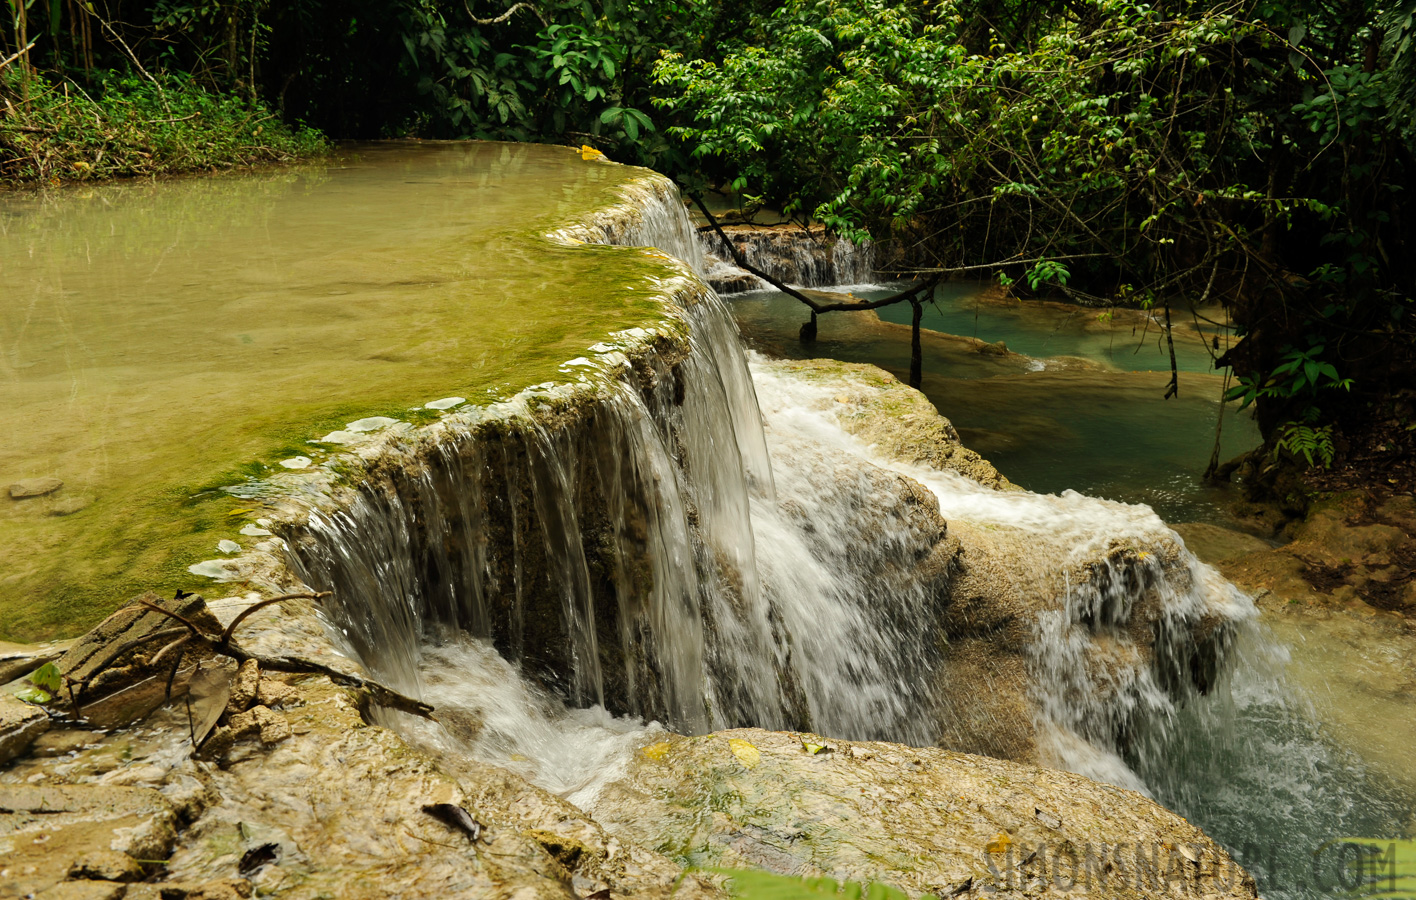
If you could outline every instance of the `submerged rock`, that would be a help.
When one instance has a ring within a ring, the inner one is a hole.
[[[35,498],[45,496],[56,492],[62,488],[64,484],[60,479],[51,477],[45,477],[23,480],[9,485],[8,490],[9,496],[15,500]]]

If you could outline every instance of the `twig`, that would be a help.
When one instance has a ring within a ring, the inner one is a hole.
[[[137,603],[151,610],[167,616],[185,625],[195,634],[200,635],[201,631],[200,627],[185,617],[173,611],[166,609],[143,598],[137,598]]]
[[[137,56],[106,19],[98,14],[94,5],[87,5],[86,9],[95,17],[127,54],[141,75],[153,84],[157,88],[162,104],[170,117],[172,112],[162,85],[143,67]]]
[[[252,605],[237,615],[222,633],[219,642],[224,645],[229,644],[234,631],[247,617],[265,607],[277,603],[293,599],[307,599],[318,601],[331,596],[331,591],[313,593],[294,593],[280,596],[261,601]]]
[[[12,55],[0,61],[0,69],[4,68],[23,56],[38,43],[36,39],[23,48]]]

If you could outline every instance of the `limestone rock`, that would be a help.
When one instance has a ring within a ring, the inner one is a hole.
[[[691,856],[702,866],[763,867],[777,872],[892,884],[912,893],[988,895],[1010,884],[1026,896],[1064,896],[1083,887],[1085,859],[1121,862],[1128,875],[1092,873],[1085,894],[1091,898],[1160,895],[1170,872],[1170,886],[1200,897],[1253,898],[1254,882],[1219,846],[1196,827],[1139,794],[1067,773],[935,749],[916,749],[893,744],[834,741],[809,735],[743,729],[693,738],[673,738],[650,754],[639,752],[623,778],[604,789],[593,807],[597,820],[619,836]],[[729,740],[746,741],[760,753],[750,770],[732,750]],[[1054,863],[1071,859],[1076,885],[1055,877]],[[1135,868],[1138,850],[1144,867],[1159,860],[1159,884]],[[832,751],[813,754],[802,748],[803,740],[830,745]]]
[[[258,664],[255,660],[247,660],[241,663],[231,687],[231,692],[227,707],[228,714],[235,715],[247,711],[255,701],[259,691],[260,675]]]
[[[0,641],[0,684],[6,684],[26,675],[47,663],[57,661],[73,642],[69,641],[36,645],[19,644]]]
[[[94,498],[89,496],[76,496],[57,499],[51,503],[45,511],[46,515],[54,517],[62,517],[78,513],[92,505]]]
[[[240,757],[212,775],[219,798],[190,827],[168,863],[166,885],[203,885],[234,877],[242,853],[271,841],[281,847],[277,859],[252,875],[252,886],[262,895],[314,898],[322,894],[355,900],[391,897],[484,898],[494,896],[575,900],[566,868],[546,847],[582,848],[575,856],[575,878],[607,884],[617,895],[684,900],[707,900],[721,896],[711,885],[690,874],[675,891],[683,869],[651,851],[609,837],[581,811],[504,770],[467,759],[431,760],[386,728],[366,726],[352,697],[322,680],[302,683],[296,731],[285,741]],[[446,802],[464,807],[485,827],[480,841],[450,840],[446,827],[421,811],[423,805]],[[243,714],[254,721],[262,706]]]
[[[251,883],[245,879],[227,879],[203,883],[177,882],[165,882],[131,885],[123,900],[245,900],[253,895]]]
[[[36,900],[120,900],[127,896],[127,884],[108,881],[71,881],[57,884],[36,895]]]
[[[50,785],[0,783],[0,808],[10,812],[0,816],[0,847],[8,848],[0,856],[0,896],[22,896],[48,889],[65,880],[80,859],[97,850],[120,852],[135,859],[156,860],[167,858],[176,840],[176,816],[171,804],[157,790],[92,784]]]
[[[797,377],[830,383],[835,397],[837,421],[850,433],[872,447],[883,456],[902,462],[957,472],[987,486],[1010,490],[1017,489],[986,460],[962,444],[957,431],[949,420],[940,414],[923,394],[902,383],[892,375],[874,366],[825,360],[770,361],[766,365],[790,372]]]
[[[96,849],[86,853],[74,862],[68,873],[69,879],[117,882],[133,882],[141,880],[145,874],[141,865],[129,855],[108,849]]]
[[[1270,549],[1271,545],[1263,539],[1247,534],[1207,523],[1186,523],[1172,526],[1185,542],[1186,546],[1202,560],[1216,564],[1254,552],[1260,552]]]
[[[58,491],[63,487],[63,483],[60,479],[51,477],[43,477],[41,478],[27,479],[9,485],[8,490],[10,497],[15,500],[27,499],[45,496]]]
[[[0,764],[8,762],[27,750],[34,741],[50,728],[50,719],[44,709],[21,701],[5,694],[0,694]]]
[[[275,707],[294,702],[298,697],[297,691],[288,685],[273,679],[265,678],[260,680],[256,700],[259,705],[267,707]]]

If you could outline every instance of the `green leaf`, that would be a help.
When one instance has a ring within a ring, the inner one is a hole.
[[[14,696],[18,699],[25,702],[35,704],[42,704],[50,702],[52,696],[47,692],[37,687],[28,687],[17,691]]]
[[[53,693],[58,691],[62,683],[62,675],[57,665],[50,661],[33,672],[28,678],[31,683],[46,691]]]

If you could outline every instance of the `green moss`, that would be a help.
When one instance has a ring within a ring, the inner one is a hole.
[[[0,485],[31,477],[58,476],[65,488],[48,497],[16,502],[0,495],[0,543],[9,562],[0,576],[0,639],[31,640],[77,634],[141,590],[210,589],[211,582],[186,571],[193,563],[219,557],[218,540],[255,543],[238,529],[267,510],[260,498],[238,499],[222,489],[285,472],[279,461],[303,454],[318,463],[334,459],[339,447],[311,442],[357,419],[382,415],[421,426],[442,415],[423,404],[452,395],[487,403],[534,384],[575,378],[560,367],[622,329],[669,324],[666,291],[683,272],[673,261],[632,248],[558,245],[540,236],[619,201],[644,182],[643,170],[586,161],[567,148],[488,144],[371,146],[327,169],[63,190],[50,195],[0,197],[0,244],[8,283],[26,286],[0,297],[0,333],[20,336],[0,361],[16,376],[0,383],[0,400],[15,422],[0,453]],[[358,478],[358,470],[335,465],[337,473]],[[87,507],[55,515],[86,499]]]

